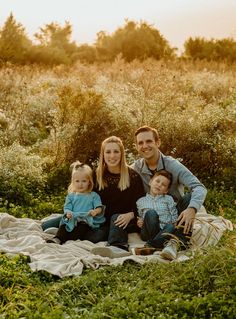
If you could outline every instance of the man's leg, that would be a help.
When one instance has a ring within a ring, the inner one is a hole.
[[[191,194],[190,193],[186,193],[177,203],[176,207],[178,211],[179,216],[181,212],[185,210],[188,206],[190,202],[191,198]]]
[[[181,225],[179,228],[177,224],[174,234],[178,237],[182,247],[185,248],[188,246],[192,234],[191,230],[189,233],[185,234],[183,232],[184,225]],[[176,208],[177,206],[178,214],[179,214],[187,208],[189,204],[191,199],[191,195],[190,193],[186,193],[177,203]]]
[[[143,224],[141,231],[141,239],[145,241],[152,239],[158,234],[160,230],[159,217],[156,211],[154,210],[150,210],[146,212]]]

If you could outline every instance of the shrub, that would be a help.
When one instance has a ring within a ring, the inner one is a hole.
[[[2,148],[2,151],[0,155],[0,193],[2,197],[9,202],[22,204],[27,203],[29,204],[31,199],[34,197],[38,190],[43,186],[45,181],[45,177],[43,171],[44,160],[37,155],[30,153],[31,150],[23,147],[17,143],[15,143],[10,146]]]

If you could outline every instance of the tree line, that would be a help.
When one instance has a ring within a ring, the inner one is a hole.
[[[39,32],[34,35],[36,42],[35,44],[27,37],[24,26],[17,22],[11,12],[0,31],[0,65],[9,62],[15,64],[28,64],[35,63],[45,65],[56,65],[63,64],[70,65],[77,61],[88,63],[101,62],[111,62],[115,60],[117,56],[121,56],[125,61],[130,62],[136,59],[142,61],[148,58],[152,58],[157,60],[164,59],[173,59],[177,57],[177,48],[172,47],[156,28],[146,22],[137,22],[126,20],[124,26],[117,29],[114,33],[110,34],[104,31],[98,32],[96,40],[93,45],[83,44],[78,46],[75,42],[71,40],[72,30],[72,26],[68,21],[62,26],[54,22],[41,27]],[[184,51],[180,58],[199,60],[227,61],[231,63],[236,61],[236,40],[229,38],[218,40],[214,39],[208,40],[200,37],[190,38],[184,42]]]

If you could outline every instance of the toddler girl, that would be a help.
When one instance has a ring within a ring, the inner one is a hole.
[[[72,172],[71,183],[68,188],[68,194],[66,197],[64,207],[64,214],[61,220],[59,229],[55,237],[47,242],[64,243],[68,240],[76,240],[78,239],[83,240],[88,232],[92,229],[98,229],[105,221],[103,206],[100,197],[97,193],[92,191],[93,187],[93,173],[90,167],[77,161],[72,166],[73,168]]]

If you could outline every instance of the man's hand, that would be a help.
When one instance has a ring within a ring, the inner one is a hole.
[[[181,212],[181,213],[178,218],[177,223],[177,227],[183,224],[184,224],[184,234],[186,234],[190,231],[192,231],[193,223],[195,218],[196,210],[194,208],[188,207],[188,208]]]
[[[134,218],[134,213],[132,212],[128,213],[122,214],[119,215],[114,223],[115,225],[124,229],[128,226],[129,222]]]

